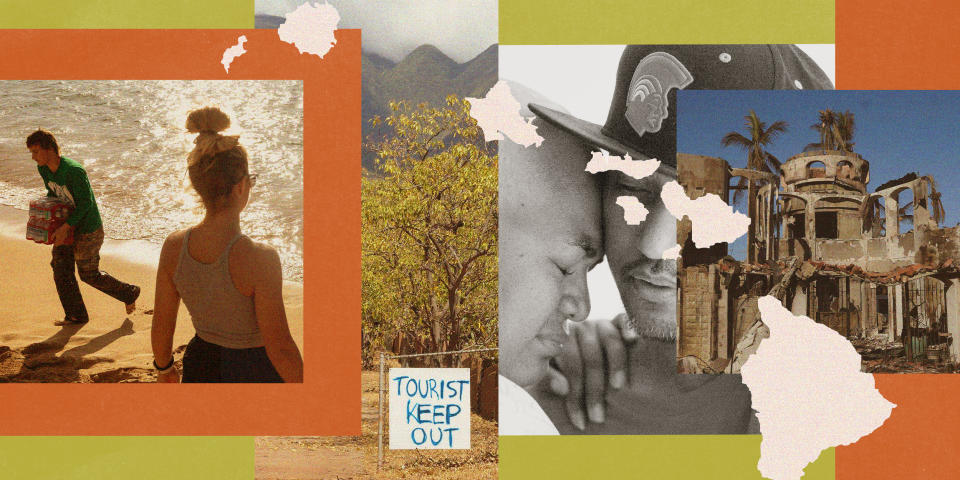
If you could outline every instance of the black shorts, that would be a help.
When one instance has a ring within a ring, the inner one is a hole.
[[[183,383],[282,383],[283,380],[274,368],[263,347],[239,349],[227,348],[202,340],[199,336],[195,336],[189,343],[183,357]]]

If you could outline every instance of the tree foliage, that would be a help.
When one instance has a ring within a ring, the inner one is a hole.
[[[818,132],[820,142],[806,145],[805,150],[832,150],[846,152],[852,152],[855,144],[852,140],[855,132],[855,117],[851,111],[837,112],[830,109],[825,109],[818,112],[818,122],[809,127]]]
[[[747,136],[735,131],[727,133],[721,141],[724,146],[736,146],[747,152],[747,164],[746,168],[761,171],[782,175],[781,162],[773,155],[766,150],[776,137],[787,131],[787,123],[783,121],[776,121],[768,127],[766,123],[761,121],[752,109],[744,118]],[[737,188],[734,193],[734,202],[738,199],[747,180],[744,176],[739,178]]]
[[[450,95],[445,105],[437,107],[424,103],[414,106],[402,101],[390,103],[391,115],[371,119],[372,126],[381,130],[364,146],[375,153],[380,175],[362,178],[362,309],[365,356],[401,343],[418,352],[434,352],[497,346],[497,166],[496,143],[485,144],[482,131],[469,115],[469,104],[464,100]],[[455,364],[458,358],[445,356],[438,359],[445,365]]]

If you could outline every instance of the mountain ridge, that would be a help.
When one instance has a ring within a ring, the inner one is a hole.
[[[451,93],[460,97],[483,97],[498,79],[498,47],[495,43],[467,62],[457,63],[433,45],[425,44],[416,48],[400,62],[394,63],[379,55],[369,52],[362,52],[363,73],[362,88],[362,113],[364,142],[374,132],[368,123],[375,115],[385,116],[390,114],[389,102],[393,100],[406,100],[413,104],[425,102],[440,106]],[[374,154],[364,151],[361,162],[363,167],[370,170],[375,170]]]
[[[451,94],[461,97],[482,97],[498,81],[498,44],[492,44],[473,58],[463,63],[458,63],[434,45],[424,44],[417,47],[398,62],[376,53],[365,50],[361,52],[362,79],[361,86],[362,94],[361,107],[363,140],[365,144],[374,132],[369,121],[375,116],[385,116],[390,114],[389,102],[396,100],[405,100],[413,104],[425,102],[438,106],[443,105],[447,96]],[[276,29],[285,22],[285,17],[258,13],[255,16],[255,29]],[[374,153],[365,150],[362,154],[361,165],[366,170],[377,171]]]

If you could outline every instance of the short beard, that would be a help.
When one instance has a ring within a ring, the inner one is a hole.
[[[628,313],[627,316],[629,323],[637,334],[646,339],[655,341],[666,342],[675,342],[677,337],[676,325],[664,325],[663,322],[654,321],[650,322],[640,322],[636,320]]]

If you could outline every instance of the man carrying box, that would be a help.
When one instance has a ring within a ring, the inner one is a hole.
[[[89,319],[74,272],[74,261],[81,280],[99,290],[124,303],[128,314],[133,312],[141,289],[137,286],[126,284],[99,270],[99,252],[104,239],[101,219],[96,201],[85,170],[78,162],[61,156],[57,141],[51,132],[40,129],[27,137],[26,144],[38,166],[38,170],[44,182],[49,197],[57,197],[70,203],[75,208],[63,224],[53,233],[52,266],[57,291],[65,313],[64,319],[54,323],[59,325],[84,324]],[[64,244],[72,228],[74,235],[74,244]]]

